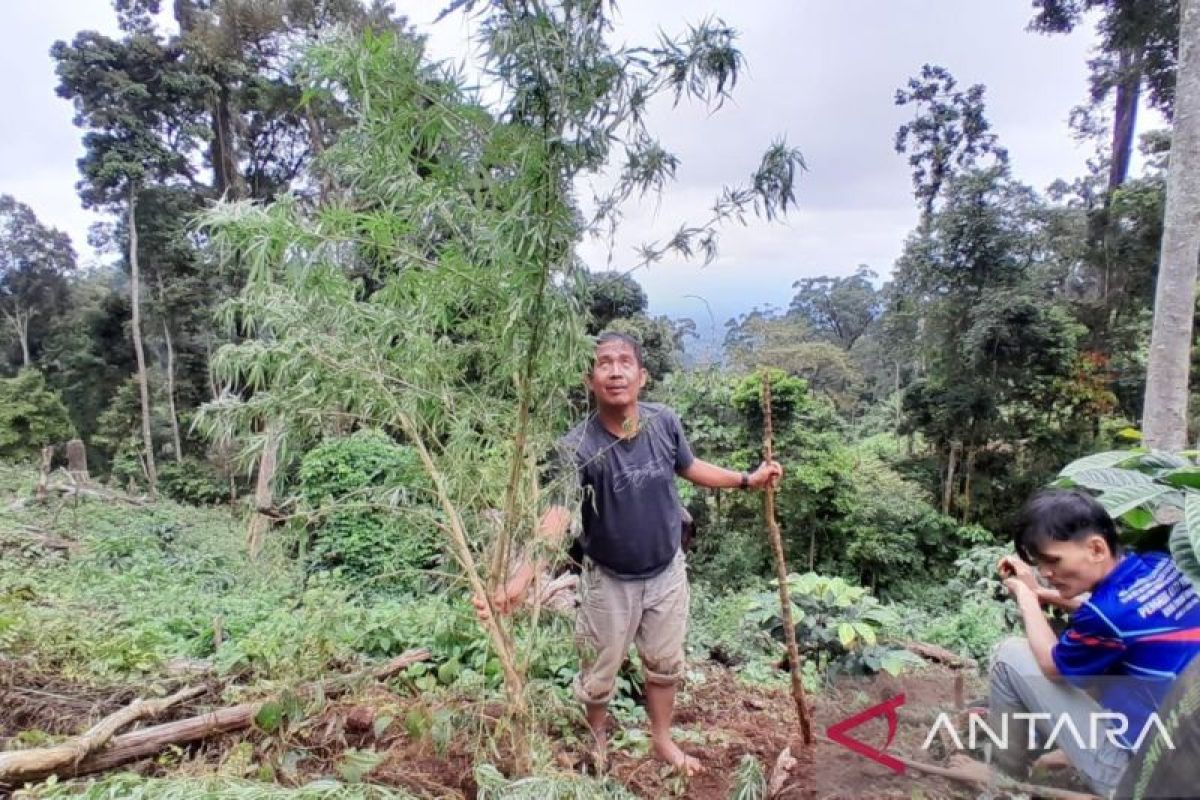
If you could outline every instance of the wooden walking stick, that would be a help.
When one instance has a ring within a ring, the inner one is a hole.
[[[792,615],[792,606],[787,579],[787,571],[780,530],[775,513],[775,485],[769,481],[764,490],[764,518],[774,554],[778,582],[779,596],[790,670],[792,695],[795,703],[805,746],[813,746],[813,736],[801,674],[801,664]],[[763,438],[764,459],[769,463],[773,460],[773,437],[769,372],[765,368],[762,372],[762,406],[764,419]]]

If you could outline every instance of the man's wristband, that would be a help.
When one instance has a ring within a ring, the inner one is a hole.
[[[749,488],[750,484],[750,476],[748,472],[742,471],[740,478],[740,482],[739,489],[745,490]]]

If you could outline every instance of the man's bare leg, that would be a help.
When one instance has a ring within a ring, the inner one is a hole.
[[[671,726],[676,689],[674,685],[655,684],[648,681],[645,686],[647,708],[650,720],[652,741],[655,754],[658,758],[672,765],[689,776],[695,775],[702,770],[702,766],[698,760],[685,754],[671,738]]]
[[[604,772],[607,768],[607,704],[596,704],[586,703],[585,710],[587,721],[595,741],[593,755],[595,766],[598,772]]]

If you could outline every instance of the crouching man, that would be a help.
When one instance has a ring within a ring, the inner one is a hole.
[[[1003,746],[994,748],[994,765],[1016,776],[1023,775],[1049,744],[1061,749],[1051,760],[1066,761],[1080,771],[1097,794],[1111,795],[1138,745],[1154,740],[1158,711],[1174,680],[1200,650],[1200,597],[1166,554],[1122,552],[1113,520],[1093,497],[1080,490],[1051,490],[1036,495],[1024,509],[1015,540],[1018,557],[1006,556],[998,565],[1005,586],[1018,605],[1026,636],[1004,640],[995,651],[990,675],[989,728],[1007,732]],[[1054,633],[1041,606],[1054,605],[1070,613],[1069,626],[1060,637]],[[1031,565],[1049,586],[1040,585]]]
[[[576,473],[583,492],[581,543],[584,559],[576,633],[582,666],[574,684],[575,695],[585,706],[588,723],[596,739],[598,761],[604,762],[608,705],[615,692],[616,677],[631,644],[636,644],[646,673],[645,694],[655,756],[690,775],[702,766],[672,741],[670,731],[677,683],[684,673],[684,643],[688,616],[689,590],[681,541],[681,507],[674,483],[677,475],[705,488],[759,489],[783,475],[779,463],[763,463],[752,473],[724,469],[695,458],[676,414],[665,406],[639,401],[639,394],[648,379],[639,342],[621,333],[605,332],[597,338],[593,364],[584,380],[595,399],[596,411],[567,434],[559,443],[567,469]],[[479,614],[506,613],[519,604],[539,566],[526,563],[490,600],[474,598]],[[562,505],[552,507],[542,516],[539,535],[551,544],[559,542],[569,526],[571,512]]]

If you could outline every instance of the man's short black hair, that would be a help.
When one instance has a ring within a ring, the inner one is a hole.
[[[644,362],[642,346],[639,341],[630,335],[610,330],[605,330],[596,337],[595,345],[597,349],[604,344],[612,342],[621,342],[631,347],[635,356],[639,368],[644,367]]]
[[[1036,562],[1041,554],[1041,545],[1049,541],[1068,541],[1081,540],[1092,534],[1102,536],[1114,556],[1118,553],[1119,543],[1114,522],[1105,509],[1093,496],[1080,489],[1053,489],[1040,491],[1029,500],[1022,511],[1015,537],[1015,548],[1022,559],[1031,564]]]

